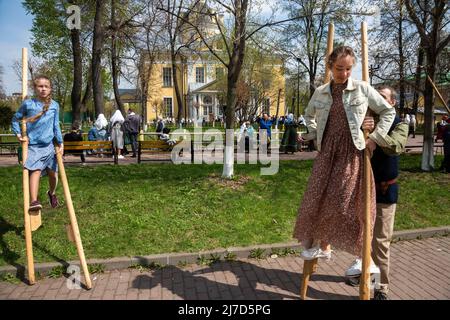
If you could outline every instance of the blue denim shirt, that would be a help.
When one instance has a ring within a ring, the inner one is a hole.
[[[60,127],[59,126],[59,105],[56,101],[52,100],[48,110],[39,119],[34,122],[27,122],[27,137],[28,135],[30,145],[48,145],[55,139],[58,144],[62,144],[63,140]],[[21,131],[20,120],[34,116],[42,111],[44,103],[36,99],[28,99],[30,100],[25,100],[19,109],[14,115],[12,119],[12,130],[17,135],[21,135]]]
[[[267,135],[270,139],[271,137],[271,131],[272,121],[273,120],[269,119],[267,121],[263,119],[260,119],[259,126],[260,124],[260,129],[262,130],[266,129],[267,131]]]

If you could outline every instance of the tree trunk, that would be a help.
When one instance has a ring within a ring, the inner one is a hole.
[[[434,126],[434,110],[433,99],[434,93],[432,85],[429,81],[425,81],[424,102],[424,132],[423,145],[422,162],[421,166],[422,170],[427,171],[433,171],[434,167],[434,142],[433,138]],[[436,56],[434,50],[427,50],[427,75],[434,81],[435,74],[435,70]]]
[[[234,3],[236,10],[234,25],[233,48],[228,67],[227,84],[227,96],[226,119],[226,143],[224,155],[224,164],[222,177],[230,179],[233,177],[234,171],[234,121],[236,101],[236,89],[244,59],[246,40],[246,35],[245,31],[246,25],[246,17],[248,5],[248,0],[235,0]]]
[[[400,15],[399,19],[398,38],[399,61],[399,101],[399,110],[400,114],[404,114],[405,98],[405,78],[404,71],[405,59],[403,51],[403,2],[404,1],[400,0],[399,5],[399,9]]]
[[[177,124],[181,123],[181,119],[183,112],[184,109],[182,95],[180,91],[180,87],[178,81],[177,69],[176,64],[176,56],[174,48],[172,46],[171,51],[171,58],[172,66],[173,82],[174,86],[176,95],[178,109],[177,114]],[[183,72],[181,67],[181,81],[185,81],[183,79]]]
[[[278,128],[278,120],[279,112],[280,100],[280,96],[282,91],[281,87],[278,91],[277,103],[276,114],[276,128]]]
[[[119,76],[119,71],[120,67],[118,66],[119,62],[118,61],[116,45],[117,45],[117,41],[115,35],[112,35],[112,45],[111,54],[112,74],[112,78],[114,95],[117,106],[121,113],[125,116],[125,108],[120,96],[118,80]]]
[[[236,99],[236,81],[232,80],[236,77],[229,71],[227,90],[227,105],[225,115],[225,124],[226,132],[225,141],[226,143],[224,151],[224,163],[222,177],[230,179],[233,177],[234,173],[234,122]]]
[[[82,112],[86,111],[88,102],[92,97],[92,68],[90,67],[89,69],[88,76],[86,80],[86,85],[83,97],[81,103],[81,112]]]
[[[98,117],[99,114],[104,113],[103,89],[102,78],[102,68],[101,63],[102,53],[104,38],[103,19],[103,15],[105,10],[105,0],[96,0],[96,10],[94,20],[93,48],[92,51],[92,81],[95,113],[95,117]]]
[[[78,123],[81,119],[80,111],[81,107],[82,81],[82,60],[81,51],[80,34],[80,30],[76,29],[71,29],[71,36],[73,59],[73,83],[71,95],[72,113],[72,122],[73,124],[76,120]]]
[[[117,106],[124,117],[125,115],[125,110],[124,105],[120,97],[119,86],[118,81],[119,83],[120,69],[120,64],[117,47],[118,43],[117,38],[117,34],[118,28],[115,17],[116,5],[116,0],[111,0],[111,26],[112,30],[111,41],[111,56],[112,78],[114,95]]]
[[[413,102],[413,112],[416,116],[417,115],[418,107],[418,102],[420,94],[420,90],[419,89],[421,85],[421,79],[422,67],[424,60],[424,54],[423,43],[422,39],[419,46],[418,59],[415,77],[414,99]]]

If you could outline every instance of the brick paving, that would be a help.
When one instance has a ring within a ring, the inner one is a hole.
[[[230,262],[222,261],[210,266],[189,265],[185,267],[168,266],[160,270],[146,271],[141,272],[135,269],[115,270],[92,275],[93,286],[91,290],[67,288],[67,278],[52,279],[48,278],[39,280],[31,287],[24,283],[14,284],[0,281],[0,299],[39,300],[61,299],[66,300],[162,300],[221,300],[225,299],[240,300],[298,300],[303,266],[303,260],[295,256],[260,259],[242,259]],[[407,300],[414,299],[435,300],[450,299],[450,237],[436,237],[419,240],[401,241],[392,244],[392,249],[390,298],[396,300]],[[346,285],[343,275],[346,267],[355,259],[352,255],[342,252],[336,252],[330,262],[320,261],[318,272],[312,275],[307,295],[309,299],[343,300],[358,299],[359,288]]]

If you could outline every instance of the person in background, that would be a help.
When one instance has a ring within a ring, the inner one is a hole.
[[[115,153],[116,151],[119,159],[123,159],[122,151],[124,147],[124,129],[123,124],[125,120],[120,111],[121,110],[116,110],[112,117],[111,116],[110,123],[109,134],[113,143],[113,147]]]
[[[163,131],[164,127],[165,127],[164,122],[161,116],[158,116],[157,119],[156,128],[155,132],[158,133],[158,138],[160,135]]]
[[[411,114],[410,117],[409,127],[409,131],[408,135],[412,134],[413,136],[413,138],[415,138],[416,124],[416,118],[414,114]]]
[[[267,130],[267,137],[268,141],[267,145],[269,146],[271,138],[271,129],[273,121],[271,117],[266,113],[264,113],[263,112],[262,117],[259,122],[260,130]]]
[[[72,130],[64,135],[64,139],[63,137],[64,142],[69,141],[83,141],[81,126],[78,122],[74,122],[72,125]],[[75,155],[79,155],[83,164],[85,164],[85,156],[83,152],[83,150],[73,150],[69,152],[65,151],[64,154],[65,155],[69,153]]]
[[[293,153],[298,151],[297,135],[297,131],[298,125],[294,120],[294,116],[291,112],[287,117],[284,126],[284,133],[281,142],[280,148],[280,152],[288,153],[289,152]]]
[[[442,138],[444,145],[443,144],[444,152],[444,157],[441,164],[440,169],[443,173],[450,173],[450,118],[446,118],[445,125],[442,126]]]
[[[376,217],[372,241],[372,261],[370,267],[370,274],[380,273],[380,280],[374,291],[374,300],[387,300],[388,296],[390,279],[389,275],[390,263],[390,245],[393,234],[396,206],[398,199],[399,187],[397,182],[397,178],[399,174],[399,156],[404,150],[407,142],[409,129],[407,124],[401,122],[397,115],[385,139],[379,139],[375,150],[371,159],[371,163],[376,185]],[[359,257],[346,272],[350,284],[358,285],[362,267],[362,261]],[[388,86],[381,86],[377,90],[393,108],[396,104],[395,98],[396,94],[393,88]],[[366,117],[361,128],[371,131],[375,128],[375,122],[373,117]]]
[[[128,113],[127,117],[125,121],[126,127],[126,131],[130,139],[130,140],[132,147],[132,153],[133,153],[131,157],[136,157],[138,147],[138,143],[137,140],[140,129],[141,123],[141,119],[140,115],[136,114],[131,107],[128,111]]]

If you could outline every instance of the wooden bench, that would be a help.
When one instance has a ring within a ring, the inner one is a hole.
[[[181,140],[176,143],[176,144],[171,146],[164,141],[160,140],[150,140],[146,141],[138,141],[138,148],[137,163],[141,163],[142,160],[142,156],[141,158],[142,153],[164,153],[171,152],[174,146],[179,143],[181,142]]]
[[[106,155],[110,156],[113,152],[112,153],[113,148],[112,141],[64,141],[64,153],[69,154],[74,151],[94,151],[98,154]],[[117,151],[114,155],[114,163],[118,165],[118,156]]]
[[[0,155],[17,155],[20,145],[21,144],[17,141],[18,142],[0,142]]]
[[[443,154],[443,143],[434,143],[433,146],[436,154]],[[412,150],[413,149],[421,148],[423,152],[423,144],[419,144],[421,145],[409,145],[405,146],[405,153]]]

